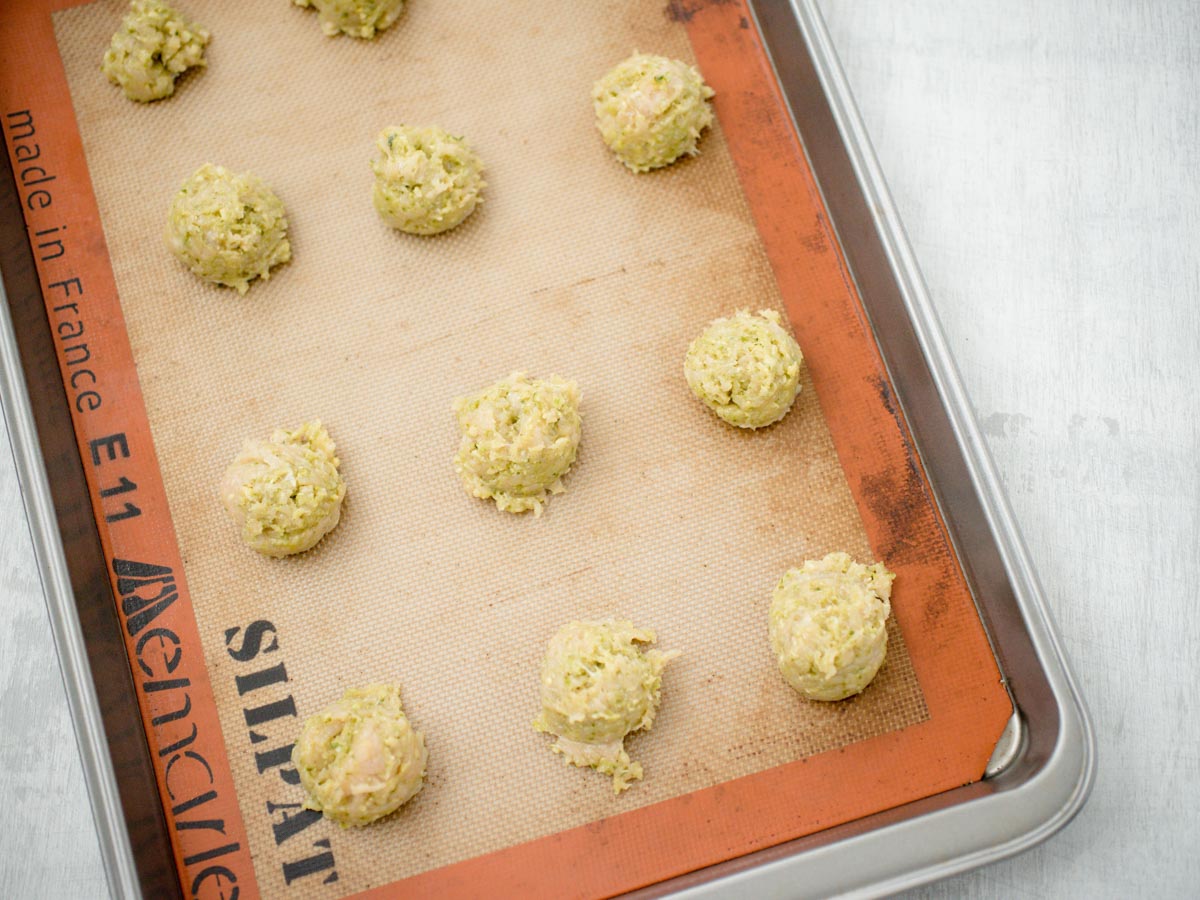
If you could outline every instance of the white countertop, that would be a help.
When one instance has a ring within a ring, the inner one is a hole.
[[[1200,6],[1190,0],[819,0],[1045,591],[1092,716],[1099,741],[1099,773],[1091,799],[1075,822],[1041,848],[913,894],[932,897],[1195,897],[1200,873],[1200,705],[1191,696],[1200,666],[1200,622],[1189,586],[1200,581],[1200,434],[1195,367],[1200,334]],[[7,803],[0,825],[0,897],[103,897],[105,881],[13,465],[6,443],[0,449],[0,795]]]

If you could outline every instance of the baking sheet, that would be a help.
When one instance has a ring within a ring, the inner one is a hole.
[[[634,177],[613,161],[594,133],[587,96],[592,80],[635,47],[691,59],[687,33],[656,6],[637,4],[416,4],[374,44],[323,38],[313,16],[296,9],[227,4],[192,10],[214,34],[208,71],[187,77],[172,101],[145,107],[129,103],[98,74],[97,59],[123,7],[105,2],[59,12],[55,27],[85,148],[260,882],[265,894],[282,889],[289,846],[275,844],[267,804],[295,803],[301,795],[272,767],[260,774],[254,752],[290,742],[301,718],[353,684],[391,678],[403,684],[407,709],[430,741],[429,786],[403,813],[371,829],[349,833],[322,822],[305,830],[305,840],[327,840],[336,859],[337,893],[359,890],[920,722],[927,713],[899,632],[893,627],[888,665],[866,695],[834,707],[804,704],[779,680],[765,642],[765,611],[772,584],[786,566],[837,548],[873,559],[810,382],[784,423],[758,435],[722,427],[691,398],[681,375],[682,350],[707,320],[741,306],[781,308],[778,291],[718,125],[704,140],[702,157],[648,176]],[[661,647],[685,652],[668,671],[663,709],[653,733],[629,742],[648,778],[616,800],[600,776],[563,766],[528,725],[536,711],[536,669],[544,641],[566,619],[616,613],[658,629]],[[584,392],[585,441],[576,467],[541,519],[509,516],[465,495],[449,463],[457,440],[449,401],[515,369],[573,376]],[[216,482],[243,439],[312,417],[321,417],[338,442],[349,489],[343,524],[313,552],[289,561],[262,560],[240,546],[216,499]],[[167,202],[180,181],[204,161],[257,172],[288,206],[295,260],[245,296],[198,284],[160,243]],[[386,230],[371,211],[369,157],[377,130],[398,122],[437,123],[466,135],[488,165],[487,202],[462,228],[438,239],[416,239]],[[285,662],[288,680],[247,699],[234,678],[253,670],[228,656],[225,633],[257,620],[273,623],[280,648],[260,664]],[[245,708],[290,696],[298,713],[249,727]],[[290,891],[330,893],[331,887],[299,879]]]

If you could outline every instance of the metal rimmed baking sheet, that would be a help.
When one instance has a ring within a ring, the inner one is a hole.
[[[674,14],[673,18],[655,19],[655,27],[663,27],[662,21],[668,22],[677,38],[685,33],[711,80],[722,88],[721,97],[737,97],[741,102],[728,101],[724,107],[718,104],[718,113],[721,118],[722,131],[728,131],[731,136],[739,133],[744,136],[752,135],[761,140],[765,134],[769,147],[778,149],[781,133],[786,138],[786,131],[778,130],[781,125],[786,129],[789,123],[778,114],[784,109],[779,103],[779,96],[773,93],[773,89],[764,92],[763,85],[770,86],[771,82],[766,80],[770,75],[770,69],[764,66],[761,50],[757,45],[751,17],[735,13],[743,12],[748,14],[749,10],[740,11],[734,8],[721,9],[715,6],[711,7],[692,9],[673,4],[670,9]],[[825,237],[826,243],[823,247],[815,241],[812,247],[807,248],[818,265],[823,256],[826,264],[833,258],[834,262],[829,271],[842,280],[842,288],[852,304],[857,303],[859,299],[856,295],[855,284],[848,269],[840,268],[836,235],[827,227],[828,219],[823,227],[818,217],[808,224],[814,234]],[[900,443],[901,451],[906,446],[908,438],[903,420],[894,401],[889,409],[888,403],[889,395],[887,389],[887,369],[877,365],[872,371],[864,371],[861,365],[854,374],[860,377],[872,375],[877,379],[874,385],[874,402],[877,410],[882,410],[890,416],[895,425],[895,434]],[[730,52],[732,46],[734,54],[756,54],[758,69],[750,69],[753,75],[749,84],[739,87],[736,82],[737,71],[721,74],[721,65],[719,57]],[[822,367],[819,363],[823,353],[831,352],[822,350],[820,333],[810,323],[807,327],[801,324],[800,329],[806,348],[810,348],[810,365],[815,373],[820,373],[825,385],[834,385],[832,369]],[[787,239],[789,229],[803,231],[795,226],[797,222],[788,220],[785,207],[783,212],[767,213],[765,219],[759,212],[761,205],[754,212],[757,218],[759,238],[763,238],[764,247],[771,239],[763,237],[763,232],[775,227],[778,231],[774,240]],[[780,290],[784,300],[788,300],[789,290],[795,291],[794,282],[792,289],[787,286],[788,276],[795,278],[795,272],[800,268],[803,257],[792,255],[784,265],[776,264],[774,270],[774,276],[780,285]],[[732,148],[730,154],[735,166],[740,165],[741,184],[747,197],[749,206],[755,208],[755,200],[750,196],[754,190],[755,164],[745,165],[745,154],[739,160],[737,148]],[[879,541],[880,534],[887,538],[888,522],[878,523],[888,517],[876,510],[875,519],[877,529],[881,529],[870,539],[871,547],[881,553],[887,549],[889,555],[896,555],[898,545],[894,544],[886,546]],[[850,472],[847,478],[847,484],[855,478],[853,465],[856,454],[845,449],[847,442],[853,447],[853,435],[843,438],[841,457],[844,466],[848,455],[851,459]],[[793,172],[803,176],[807,165],[804,155],[794,152],[799,149],[799,145],[794,145],[790,164],[796,167]],[[835,394],[835,387],[824,388],[819,381],[815,386],[815,393],[822,399],[822,403],[826,408]],[[821,200],[814,190],[806,201],[819,217],[821,210]],[[758,125],[739,120],[735,128],[733,121],[740,115],[758,114]],[[768,176],[769,184],[765,183],[759,190],[765,190],[769,193],[778,193],[777,181],[769,178],[769,173],[764,174]],[[732,833],[742,834],[741,828],[743,824],[733,817],[729,823]],[[984,751],[976,751],[976,755],[982,752],[982,761],[978,763],[979,774],[982,774],[982,766],[985,762],[990,748],[984,747]],[[665,855],[657,851],[645,864],[651,867]],[[910,446],[907,457],[915,465],[919,465],[918,459]],[[697,848],[685,846],[674,850],[685,855]],[[866,323],[859,322],[860,334],[868,339],[871,333],[862,326]],[[893,519],[891,524],[893,529],[892,539],[903,535],[897,535],[895,526],[898,520]],[[774,127],[774,131],[754,131],[755,127],[761,129],[766,126]],[[776,110],[776,117],[773,121],[769,115],[763,115],[772,109]],[[131,254],[118,252],[118,259],[129,259]],[[805,189],[802,177],[796,184],[802,193]],[[871,321],[877,324],[876,311],[871,308]],[[703,858],[709,861],[715,861],[710,852],[709,856],[691,857],[694,859]],[[750,44],[737,44],[738,39],[749,38]],[[738,848],[740,849],[752,849],[753,841]],[[803,204],[793,203],[791,209],[796,212]],[[860,495],[855,496],[861,511],[863,502]],[[860,341],[860,347],[869,350],[871,345]],[[837,427],[832,427],[835,444],[837,440]],[[662,13],[656,6],[651,12],[656,16]],[[856,268],[852,275],[861,281],[860,274]],[[864,295],[861,302],[868,307],[870,302]],[[869,508],[864,518],[868,520],[872,518]],[[974,615],[974,607],[962,608]],[[825,189],[828,196],[828,187],[823,181],[820,186]],[[904,631],[905,645],[910,632]],[[902,393],[899,398],[905,402],[908,398]],[[703,320],[703,313],[697,311],[699,320]],[[755,809],[753,818],[761,818]],[[806,140],[806,145],[812,153],[810,143]],[[929,510],[934,513],[936,522],[936,513],[930,505]],[[828,418],[829,413],[827,407],[824,412]],[[852,311],[853,305],[844,308]],[[902,493],[893,488],[892,493]],[[821,757],[811,757],[814,762]],[[103,187],[99,191],[103,199]],[[151,409],[153,415],[153,400],[151,400]],[[845,243],[845,232],[842,230],[843,239]],[[906,403],[906,409],[910,409],[910,404]],[[848,250],[847,257],[853,256]],[[86,117],[85,113],[81,112],[81,117]],[[1003,725],[1003,717],[998,724]],[[778,783],[773,783],[773,787],[778,787]],[[803,337],[807,330],[808,338]],[[850,390],[844,387],[837,390]],[[884,512],[889,511],[885,505]],[[796,315],[793,308],[794,321]],[[123,289],[122,296],[126,295]],[[137,351],[135,344],[135,356]]]

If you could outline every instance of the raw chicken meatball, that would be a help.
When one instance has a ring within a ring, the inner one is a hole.
[[[321,27],[326,35],[333,36],[340,34],[363,39],[370,39],[393,23],[403,11],[405,0],[293,0],[296,5],[303,8],[312,7],[316,9]]]
[[[303,552],[313,547],[338,524],[346,487],[340,472],[335,444],[319,421],[303,424],[293,431],[276,428],[269,440],[248,442],[242,452],[228,468],[221,489],[222,500],[229,515],[240,527],[242,538],[251,548],[267,556],[280,557]]]
[[[684,62],[661,56],[636,53],[612,69],[594,85],[592,94],[597,126],[603,139],[619,160],[634,172],[642,172],[671,164],[683,155],[698,155],[697,145],[701,132],[714,121],[708,100],[715,93],[704,82],[698,70]]]
[[[371,164],[376,177],[373,195],[374,208],[389,226],[410,234],[431,235],[450,230],[463,222],[482,200],[481,193],[486,184],[482,178],[483,164],[461,137],[456,137],[437,127],[392,126],[384,129],[377,141],[378,154]]]
[[[422,733],[414,729],[402,709],[399,686],[378,684],[347,690],[339,700],[305,721],[291,757],[308,797],[304,807],[318,811],[345,827],[365,826],[395,811],[422,789],[428,755]]]
[[[541,712],[534,723],[535,730],[557,735],[552,749],[572,765],[594,768],[613,779],[614,792],[619,793],[644,774],[640,764],[631,761],[623,745],[624,738],[635,730],[650,730],[660,705],[662,670],[680,652],[642,651],[638,645],[656,642],[653,630],[636,628],[628,621],[607,620],[598,622],[574,621],[564,626],[550,641],[541,667]]]
[[[581,436],[580,396],[576,383],[554,376],[544,379],[529,378],[519,372],[472,396],[455,399],[454,408],[463,437],[453,463],[467,490],[477,497],[494,500],[499,509],[515,513],[532,510],[538,516],[550,494],[563,493],[562,479],[574,463]]]
[[[685,377],[694,394],[725,422],[738,427],[754,429],[773,424],[788,413],[800,389],[800,367],[803,357],[795,339],[782,327],[779,312],[765,309],[755,316],[743,310],[730,317],[715,319],[689,347],[684,362]]]
[[[176,10],[161,0],[133,0],[119,30],[113,35],[110,45],[103,58],[102,70],[112,84],[119,86],[130,100],[148,103],[174,94],[176,79],[189,68],[205,66],[204,51],[211,37],[206,30],[184,20]]]
[[[844,553],[832,553],[818,561],[810,560],[784,574],[774,592],[769,614],[769,639],[783,676],[791,686],[808,699],[833,702],[861,692],[874,677],[884,662],[887,645],[886,621],[890,613],[891,584],[895,576],[881,563],[861,565]]]
[[[195,275],[209,282],[234,288],[244,295],[254,277],[268,280],[271,268],[290,260],[291,252],[287,236],[288,224],[283,205],[277,196],[254,174],[234,174],[223,167],[205,164],[184,182],[171,204],[166,239],[171,250]]]

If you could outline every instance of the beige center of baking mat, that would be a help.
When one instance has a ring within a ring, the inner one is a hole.
[[[687,34],[654,3],[418,1],[374,43],[322,36],[315,15],[279,2],[188,3],[184,8],[213,33],[208,70],[182,80],[176,98],[149,106],[130,103],[99,73],[99,59],[126,6],[107,0],[56,14],[55,24],[178,535],[260,883],[266,895],[284,891],[283,862],[332,851],[336,866],[293,878],[291,894],[329,896],[358,891],[924,721],[926,709],[900,635],[893,627],[887,665],[864,696],[833,706],[804,703],[779,678],[765,636],[769,593],[783,569],[836,549],[874,559],[808,379],[796,407],[779,427],[748,434],[721,425],[690,396],[680,369],[686,345],[709,319],[741,307],[783,307],[719,127],[705,135],[700,158],[640,177],[614,162],[592,126],[590,85],[634,48],[691,60]],[[627,742],[647,778],[616,799],[606,777],[565,766],[529,724],[537,711],[537,668],[546,639],[567,619],[614,615],[657,629],[660,648],[684,651],[666,672],[662,711],[653,731]],[[395,680],[430,749],[427,788],[397,815],[369,829],[343,831],[324,820],[277,845],[272,830],[303,796],[263,754],[292,742],[301,721],[351,685]],[[584,438],[578,463],[542,518],[511,516],[465,494],[450,463],[458,438],[450,401],[514,370],[574,377],[583,390]],[[216,484],[244,439],[319,416],[337,441],[349,490],[341,526],[311,553],[279,562],[246,550],[219,505]],[[163,247],[166,208],[179,183],[205,161],[259,174],[287,205],[295,260],[243,297],[198,282]],[[466,137],[487,164],[486,202],[460,229],[440,238],[414,238],[387,230],[370,207],[372,141],[384,125],[437,123]],[[272,622],[278,647],[241,663],[227,654],[225,631],[239,627],[235,649],[254,620]],[[239,696],[234,678],[282,663],[289,679]],[[251,726],[243,709],[278,702],[280,716]]]

